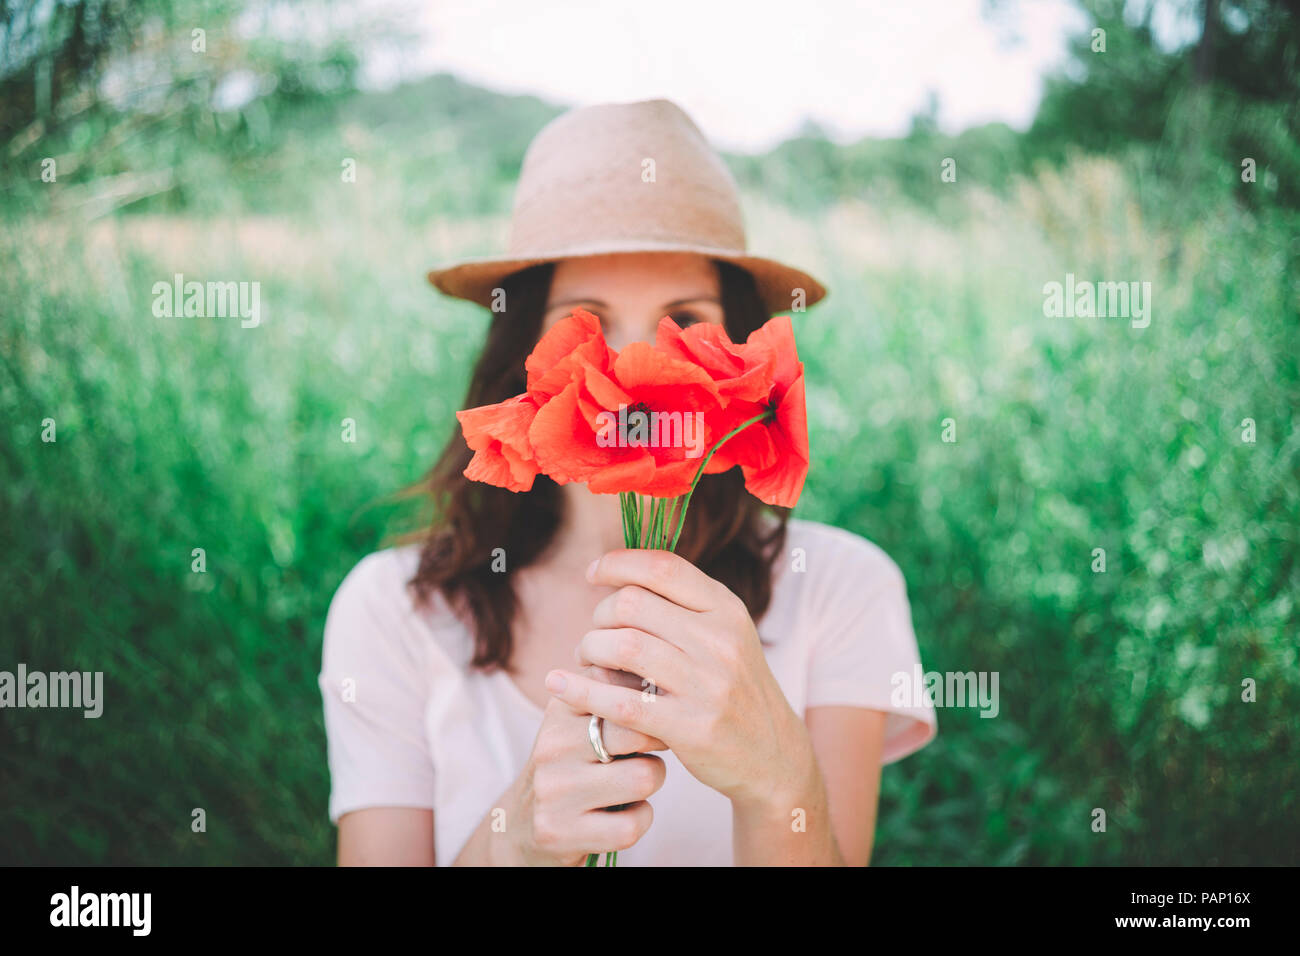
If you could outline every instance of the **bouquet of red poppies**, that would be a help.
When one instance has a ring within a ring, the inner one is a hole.
[[[526,360],[526,391],[500,403],[457,412],[466,442],[474,452],[465,477],[517,491],[529,491],[539,473],[559,483],[584,482],[593,493],[620,494],[626,547],[675,550],[690,498],[702,475],[741,467],[747,491],[768,504],[793,508],[803,487],[809,462],[803,367],[797,355],[789,316],[773,317],[741,344],[733,343],[720,325],[699,323],[683,329],[667,315],[660,322],[655,343],[636,342],[617,352],[606,345],[597,317],[579,308],[545,333]]]

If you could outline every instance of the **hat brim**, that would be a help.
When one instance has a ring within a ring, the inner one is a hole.
[[[690,252],[729,262],[745,269],[753,275],[760,297],[770,314],[793,311],[798,290],[804,290],[803,304],[805,308],[818,302],[828,294],[822,283],[807,273],[767,258],[738,253],[734,250],[668,242],[607,240],[598,243],[535,256],[504,256],[469,259],[428,271],[427,278],[440,292],[491,308],[494,291],[508,275],[530,266],[572,258],[624,253],[651,252]]]

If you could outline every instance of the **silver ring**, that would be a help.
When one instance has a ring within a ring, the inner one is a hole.
[[[601,763],[611,763],[613,759],[605,748],[602,737],[603,718],[593,714],[589,723],[588,732],[589,740],[598,759]]]

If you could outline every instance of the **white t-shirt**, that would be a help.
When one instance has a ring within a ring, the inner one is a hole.
[[[400,806],[433,809],[437,865],[450,865],[478,825],[525,766],[543,714],[502,669],[489,674],[467,668],[473,638],[440,598],[430,610],[416,611],[406,586],[417,568],[417,545],[374,552],[358,563],[339,588],[327,613],[320,675],[331,778],[328,812],[331,823],[347,812],[367,807]],[[906,701],[894,688],[921,670],[903,576],[894,562],[877,546],[852,532],[796,518],[788,524],[786,559],[776,562],[772,603],[758,624],[770,668],[796,714],[818,705],[852,705],[888,713],[882,763],[892,763],[928,744],[937,734],[936,711],[926,695]],[[669,751],[661,751],[668,772],[663,787],[649,799],[655,811],[653,825],[635,846],[619,853],[618,865],[733,865],[730,800],[696,780]]]

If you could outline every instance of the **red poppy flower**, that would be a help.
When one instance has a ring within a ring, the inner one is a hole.
[[[770,354],[774,361],[771,391],[765,402],[758,403],[775,410],[775,417],[746,429],[731,440],[739,439],[749,431],[762,430],[771,441],[775,454],[758,458],[751,462],[741,461],[747,490],[766,503],[782,507],[793,507],[800,496],[808,471],[810,461],[803,363],[798,359],[791,321],[788,316],[778,316],[771,319],[749,336],[744,348]],[[736,404],[729,405],[727,411],[738,424],[748,417]]]
[[[802,363],[798,359],[790,319],[785,316],[770,319],[741,346],[731,342],[722,326],[699,324],[681,330],[669,317],[659,323],[657,346],[670,354],[689,355],[704,366],[716,382],[725,403],[715,414],[711,426],[719,439],[769,408],[775,413],[773,418],[748,426],[727,440],[714,454],[705,473],[721,472],[740,464],[750,493],[770,504],[791,508],[799,497],[806,476],[809,458]]]
[[[525,362],[527,392],[499,404],[457,413],[469,445],[475,452],[465,476],[516,490],[529,490],[539,472],[560,483],[585,482],[594,493],[632,492],[664,499],[688,494],[703,458],[724,437],[752,418],[767,416],[739,431],[713,452],[705,471],[712,474],[740,465],[749,491],[769,504],[793,507],[805,480],[809,461],[802,363],[798,360],[789,317],[773,318],[741,345],[731,342],[722,326],[702,323],[683,330],[669,316],[660,321],[656,344],[634,343],[618,354],[605,343],[597,317],[579,308],[545,333]]]
[[[470,479],[504,487],[514,492],[530,490],[540,469],[527,434],[538,411],[538,404],[526,393],[499,403],[456,412],[467,444],[475,453],[463,474]]]
[[[700,323],[683,330],[671,317],[664,316],[657,329],[657,348],[670,354],[681,355],[701,364],[718,383],[722,404],[711,423],[718,440],[748,419],[764,410],[758,402],[770,395],[775,359],[767,349],[751,348],[733,343],[721,325]],[[756,466],[768,464],[776,452],[767,433],[752,426],[735,435],[713,454],[705,470],[709,474],[723,472],[744,461]]]
[[[647,343],[632,343],[620,353],[608,371],[580,356],[573,365],[581,370],[564,389],[541,408],[528,434],[542,470],[556,482],[584,481],[593,493],[635,492],[656,497],[674,497],[687,492],[713,440],[708,424],[719,403],[718,388],[707,372],[697,364],[663,354]]]
[[[580,364],[586,363],[607,372],[613,365],[618,354],[607,345],[602,333],[599,319],[588,311],[578,308],[544,333],[526,360],[527,390],[540,405],[559,394],[577,375]]]
[[[750,349],[732,342],[722,324],[697,323],[684,329],[668,315],[660,320],[657,330],[656,349],[695,363],[704,368],[717,383],[724,405],[733,398],[754,401],[764,399],[769,392],[773,374],[774,358],[767,350]]]

